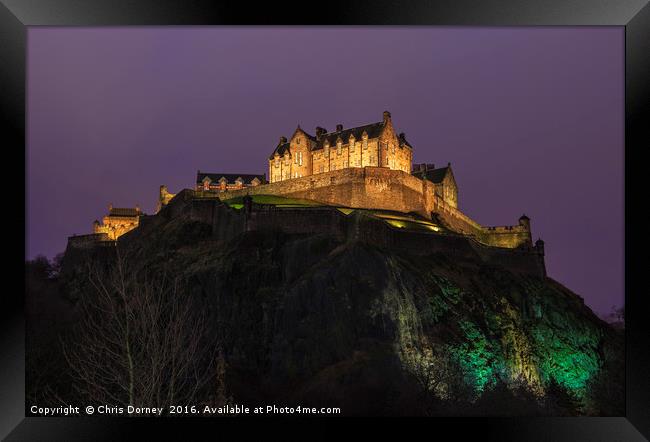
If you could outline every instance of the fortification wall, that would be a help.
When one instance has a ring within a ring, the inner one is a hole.
[[[483,227],[455,207],[451,206],[435,194],[435,186],[432,182],[421,179],[402,171],[378,167],[366,167],[362,168],[350,168],[267,184],[245,189],[215,194],[223,200],[247,195],[276,195],[295,198],[307,199],[330,205],[355,208],[391,210],[407,213],[415,213],[430,219],[435,215],[443,225],[456,232],[471,236],[487,245],[511,248],[530,245],[530,229],[526,226],[518,225],[493,228]]]
[[[504,266],[510,270],[544,277],[543,254],[534,248],[509,249],[482,245],[471,237],[455,234],[415,232],[394,228],[383,221],[360,212],[353,212],[347,215],[332,207],[304,208],[278,208],[274,206],[252,204],[250,209],[234,210],[226,207],[217,211],[214,225],[233,224],[233,217],[242,212],[245,216],[245,222],[241,224],[242,230],[257,231],[279,231],[289,234],[304,234],[327,233],[343,241],[358,240],[396,251],[401,251],[413,255],[427,255],[440,252],[451,259],[460,259],[466,263],[475,262],[477,266],[484,265]]]
[[[101,242],[105,242],[112,245],[113,243],[109,237],[108,233],[92,233],[94,234],[76,235],[72,236],[68,238],[68,247],[79,248],[90,248],[94,247],[97,243]]]

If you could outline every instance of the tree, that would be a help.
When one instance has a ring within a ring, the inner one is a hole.
[[[182,281],[177,279],[169,280],[163,275],[152,275],[144,270],[137,274],[118,250],[115,260],[107,269],[94,264],[87,265],[88,290],[81,294],[78,304],[80,318],[75,341],[64,343],[64,351],[76,382],[76,388],[81,397],[90,403],[158,407],[168,410],[170,405],[208,404],[221,405],[226,401],[224,381],[224,363],[217,340],[209,334],[204,310],[184,294]]]
[[[468,405],[473,395],[473,390],[466,382],[463,375],[463,371],[458,362],[448,351],[438,350],[422,357],[422,361],[412,373],[419,389],[417,400],[422,413],[429,416],[446,415],[452,415],[463,411]]]

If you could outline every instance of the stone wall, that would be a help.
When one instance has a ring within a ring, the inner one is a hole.
[[[272,183],[242,190],[220,193],[219,197],[223,200],[247,195],[274,195],[311,200],[334,206],[370,209],[392,210],[407,213],[416,213],[429,219],[435,216],[446,227],[456,232],[472,236],[478,241],[488,245],[512,248],[522,246],[531,246],[530,237],[530,228],[526,225],[517,225],[492,228],[482,226],[455,207],[447,203],[435,193],[435,185],[429,181],[422,180],[406,172],[377,167],[365,167],[363,168],[350,168]]]
[[[106,242],[109,244],[113,244],[113,241],[111,241],[107,233],[92,233],[94,234],[76,235],[72,236],[68,238],[68,247],[79,248],[90,248],[95,246],[99,242]]]
[[[381,220],[362,212],[353,212],[347,215],[333,207],[278,208],[272,205],[263,205],[253,204],[240,210],[235,210],[220,202],[216,202],[215,217],[212,221],[214,231],[224,231],[224,226],[237,226],[229,236],[245,230],[250,231],[278,231],[290,234],[306,234],[325,233],[333,236],[342,241],[358,240],[393,250],[418,255],[428,255],[434,253],[440,253],[452,259],[461,259],[467,262],[475,261],[479,266],[485,264],[506,267],[510,270],[545,277],[543,251],[530,247],[516,249],[487,246],[468,236],[451,233],[435,233],[407,231],[393,227]]]
[[[157,215],[143,216],[139,227],[118,238],[120,243],[130,243],[132,239],[148,235],[152,231],[162,227],[166,223],[178,217],[211,225],[213,236],[221,241],[227,241],[246,231],[276,231],[288,234],[313,234],[322,233],[333,236],[341,241],[360,241],[410,254],[421,255],[440,253],[452,259],[462,259],[466,262],[475,262],[479,265],[501,265],[515,271],[544,276],[543,250],[534,247],[506,248],[485,246],[472,236],[454,233],[414,232],[392,227],[387,223],[362,211],[354,211],[348,215],[332,206],[284,208],[245,201],[243,209],[234,209],[217,198],[197,198],[192,190],[184,190],[171,199]],[[70,237],[66,255],[73,255],[84,250],[90,251],[93,247],[106,244],[114,245],[116,241],[108,241],[105,233]],[[418,194],[412,187],[413,182],[407,179],[402,189],[404,199],[401,204],[407,205],[410,194]],[[370,186],[396,185],[382,179],[381,174],[373,174]],[[496,228],[498,234],[507,235],[508,228]],[[400,201],[400,196],[393,195],[395,205]],[[282,183],[285,188],[291,185],[289,181]],[[353,185],[350,192],[356,192]]]

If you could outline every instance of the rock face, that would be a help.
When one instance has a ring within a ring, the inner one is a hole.
[[[467,257],[463,259],[444,253],[387,249],[361,240],[348,241],[324,233],[291,235],[275,231],[244,232],[228,239],[215,235],[209,225],[180,216],[157,222],[156,227],[124,236],[117,247],[136,258],[133,272],[145,269],[153,275],[173,275],[184,281],[184,295],[199,301],[210,315],[210,325],[221,340],[227,364],[227,386],[235,401],[255,406],[268,403],[341,407],[344,414],[540,414],[622,414],[623,396],[622,337],[586,308],[581,298],[555,281]],[[69,283],[79,277],[70,266],[64,273]]]

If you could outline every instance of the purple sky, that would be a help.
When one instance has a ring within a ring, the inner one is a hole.
[[[166,184],[172,192],[192,186],[197,169],[214,172],[266,173],[266,159],[281,135],[290,136],[298,123],[310,132],[317,124],[332,130],[338,122],[347,127],[381,120],[383,110],[390,110],[397,129],[405,132],[414,149],[414,162],[452,163],[459,188],[459,208],[484,225],[515,224],[522,212],[531,217],[534,239],[545,239],[548,274],[581,295],[598,312],[623,303],[623,257],[624,35],[622,27],[541,28],[452,28],[448,27],[328,28],[197,28],[152,27],[146,28],[29,28],[28,35],[27,257],[41,253],[51,256],[65,249],[67,235],[90,233],[92,220],[102,218],[110,201],[117,206],[139,205],[148,213],[154,212],[159,184]]]

